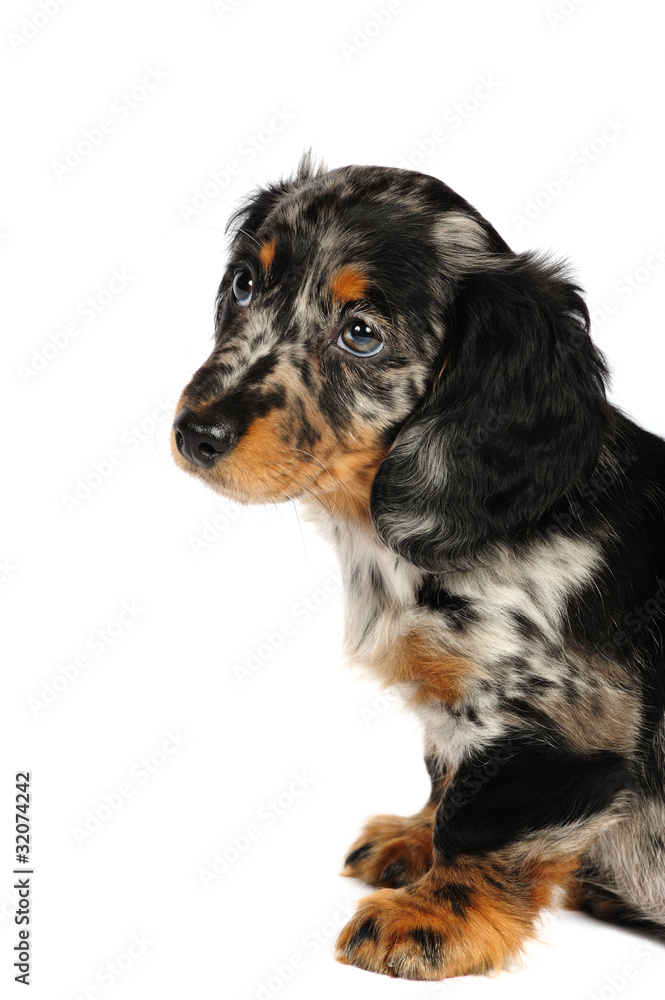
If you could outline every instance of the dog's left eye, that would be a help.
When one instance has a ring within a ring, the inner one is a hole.
[[[356,356],[361,356],[365,357],[377,354],[384,346],[382,339],[378,336],[377,332],[364,321],[359,319],[354,319],[347,324],[340,334],[337,342],[339,346]]]
[[[232,289],[234,298],[237,304],[241,306],[248,306],[251,300],[253,291],[253,280],[249,271],[245,269],[240,269],[235,272]]]

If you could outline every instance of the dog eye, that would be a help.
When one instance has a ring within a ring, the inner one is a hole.
[[[252,298],[253,286],[253,280],[249,271],[245,269],[240,269],[235,272],[232,289],[234,298],[237,304],[241,306],[248,306]]]
[[[356,356],[366,357],[378,354],[383,347],[383,342],[376,332],[364,320],[354,319],[347,324],[340,334],[337,342],[339,346]]]

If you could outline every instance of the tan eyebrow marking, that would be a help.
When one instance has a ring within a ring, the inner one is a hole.
[[[259,259],[264,269],[268,270],[272,263],[275,255],[276,247],[276,239],[273,237],[261,246],[259,252]]]
[[[337,271],[331,281],[331,290],[333,298],[344,304],[349,301],[357,300],[363,298],[369,282],[367,277],[360,268],[354,265],[346,265]]]

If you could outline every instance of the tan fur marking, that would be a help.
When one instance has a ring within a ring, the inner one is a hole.
[[[417,704],[423,701],[434,699],[453,704],[463,697],[468,680],[479,675],[479,669],[466,659],[445,653],[435,646],[423,632],[411,632],[397,641],[386,666],[387,684],[398,684],[413,681],[418,683],[419,687],[409,700],[410,704]]]
[[[462,859],[455,865],[434,867],[415,883],[401,889],[381,889],[360,901],[356,914],[342,931],[337,943],[336,957],[340,962],[394,977],[421,980],[438,980],[449,977],[498,971],[519,955],[534,931],[534,922],[541,907],[553,905],[555,888],[568,882],[579,863],[579,856],[560,858],[551,862],[532,862],[516,868],[495,859]]]
[[[276,239],[273,237],[261,246],[258,254],[260,262],[264,270],[268,270],[272,264],[275,255],[276,247]]]
[[[300,494],[302,487],[307,485],[318,471],[318,467],[310,465],[284,441],[283,414],[281,410],[272,410],[264,416],[256,418],[229,454],[223,457],[210,469],[193,469],[194,473],[199,475],[214,488],[240,502],[257,503],[273,502],[292,498]]]
[[[353,450],[355,437],[361,434],[356,427],[345,440],[338,439],[332,432],[316,407],[307,405],[305,400],[308,425],[318,433],[317,441],[307,453],[294,447],[298,426],[294,407],[288,403],[285,408],[272,410],[264,417],[255,418],[233,449],[210,469],[200,469],[180,457],[172,441],[173,456],[180,468],[203,479],[214,488],[242,502],[271,502],[298,497],[313,499],[334,515],[350,518],[360,523],[370,524],[369,495],[375,474],[388,449],[374,446]],[[295,394],[298,386],[291,386],[290,391]],[[188,405],[183,395],[180,405]],[[369,431],[364,431],[365,438],[369,438]]]
[[[365,525],[371,525],[369,502],[371,486],[379,466],[389,450],[375,443],[378,429],[354,424],[342,438],[334,434],[315,403],[303,394],[301,385],[287,367],[286,374],[280,370],[274,379],[276,387],[286,388],[288,395],[286,407],[272,410],[265,417],[255,418],[233,449],[210,469],[196,467],[179,455],[172,435],[173,457],[180,468],[203,479],[211,486],[241,502],[271,502],[299,497],[314,500],[318,506],[323,506],[333,517],[349,519]],[[297,396],[304,407],[308,425],[318,436],[307,451],[295,447],[299,430],[298,410],[292,402]],[[183,393],[178,407],[191,404]],[[206,407],[194,407],[203,415]],[[266,383],[265,389],[270,389],[272,383]]]
[[[371,847],[352,862],[346,862],[342,875],[361,879],[369,885],[397,887],[415,882],[431,868],[433,853],[433,826],[437,805],[429,802],[420,812],[410,817],[402,817],[391,815],[378,815],[369,820],[348,852],[348,856],[366,846]]]
[[[336,454],[328,457],[325,468],[317,478],[313,492],[322,505],[328,509],[333,516],[340,515],[359,523],[369,524],[371,520],[369,502],[372,483],[380,464],[388,453],[388,449],[370,448],[365,450]]]
[[[333,298],[342,304],[352,301],[364,298],[369,281],[365,274],[357,267],[353,265],[346,265],[337,271],[331,280],[331,290]]]

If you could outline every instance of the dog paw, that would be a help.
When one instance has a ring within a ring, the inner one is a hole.
[[[411,884],[423,876],[431,868],[433,851],[433,825],[435,810],[426,808],[412,818],[387,815],[374,817],[366,824],[360,837],[354,842],[346,859],[342,874],[360,879],[370,886],[395,888]]]
[[[500,900],[487,895],[486,886],[450,881],[450,871],[442,878],[435,868],[416,883],[400,889],[381,889],[372,895],[360,900],[356,914],[342,929],[336,944],[336,959],[342,963],[392,977],[414,980],[439,980],[453,976],[485,974],[506,967],[519,953],[522,945],[531,932],[531,919],[521,912],[510,899]]]
[[[358,911],[342,930],[336,945],[336,959],[342,963],[389,976],[415,980],[437,980],[445,977],[445,941],[440,927],[426,920],[424,915],[408,905],[407,899],[401,898],[404,890],[384,889],[360,901]]]

